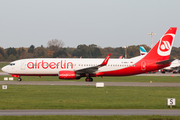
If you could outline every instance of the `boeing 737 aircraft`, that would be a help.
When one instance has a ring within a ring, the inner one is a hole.
[[[126,76],[139,74],[161,69],[170,65],[172,61],[173,60],[169,60],[169,58],[173,43],[177,28],[175,27],[171,27],[162,37],[150,51],[147,55],[144,55],[136,57],[129,59],[109,59],[111,54],[110,54],[103,60],[104,59],[74,58],[39,58],[25,59],[17,60],[12,62],[8,65],[2,68],[3,71],[8,73],[12,75],[12,77],[17,77],[20,82],[22,80],[20,76],[58,76],[60,80],[61,79],[79,79],[82,77],[86,77],[85,81],[93,81],[92,77],[105,76]]]
[[[170,66],[166,67],[161,70],[161,73],[171,72],[175,73],[179,73],[180,69],[180,60],[176,59],[173,61],[172,61]]]

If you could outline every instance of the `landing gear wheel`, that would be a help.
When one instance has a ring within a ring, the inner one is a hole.
[[[84,80],[87,82],[93,82],[93,78],[89,77],[88,77]]]
[[[93,78],[90,78],[90,82],[93,82]]]
[[[21,81],[23,80],[20,78],[18,78],[19,83]]]
[[[84,80],[87,82],[89,82],[90,79],[88,77]]]

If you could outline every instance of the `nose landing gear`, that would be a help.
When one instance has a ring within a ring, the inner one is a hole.
[[[18,78],[19,83],[21,81],[23,80],[20,78]]]

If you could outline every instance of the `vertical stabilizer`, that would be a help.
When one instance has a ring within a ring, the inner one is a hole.
[[[140,50],[140,55],[146,55],[147,53],[147,52],[143,46],[139,46]]]
[[[170,27],[169,29],[161,38],[156,44],[144,58],[144,59],[155,60],[159,61],[168,60],[171,52],[172,47],[176,32],[177,28],[178,27]]]

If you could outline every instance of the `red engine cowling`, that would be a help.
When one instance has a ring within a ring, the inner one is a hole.
[[[69,71],[63,70],[65,71],[59,71],[59,79],[80,79],[80,75],[79,77],[74,71]]]

